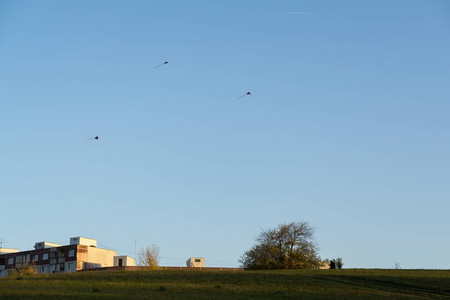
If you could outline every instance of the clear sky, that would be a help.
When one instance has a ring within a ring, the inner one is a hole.
[[[205,256],[207,266],[237,266],[239,257],[250,248],[259,232],[285,222],[306,221],[315,227],[321,258],[343,257],[345,267],[372,268],[393,268],[396,261],[403,268],[450,268],[450,152],[450,2],[445,0],[302,1],[298,0],[159,1],[1,0],[0,7],[0,201],[2,209],[0,232],[4,247],[28,250],[39,240],[67,244],[72,236],[96,238],[103,247],[118,249],[120,254],[134,256],[135,248],[158,243],[164,265],[183,265],[190,256]],[[252,95],[238,99],[249,90]],[[167,60],[170,64],[153,68]],[[100,140],[85,140],[98,135]]]

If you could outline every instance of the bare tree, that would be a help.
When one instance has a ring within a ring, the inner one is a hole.
[[[148,267],[148,268],[152,269],[156,269],[159,267],[159,263],[160,257],[159,255],[160,251],[159,246],[154,244],[141,249],[141,250],[138,254],[138,262],[140,266]]]
[[[306,222],[294,222],[286,224],[280,224],[276,229],[263,230],[257,239],[257,243],[249,251],[245,252],[240,261],[243,267],[247,269],[287,269],[310,268],[318,268],[320,264],[320,259],[317,254],[316,246],[313,239],[314,233],[314,229]]]

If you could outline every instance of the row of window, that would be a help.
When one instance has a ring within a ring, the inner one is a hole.
[[[16,256],[16,262],[20,263],[21,262],[30,262],[30,254],[28,254],[21,256],[23,255]],[[42,256],[41,260],[48,260],[49,258],[49,253],[43,253]],[[39,260],[39,254],[34,254],[32,257],[32,261],[35,262]],[[75,250],[69,250],[68,253],[68,257],[74,257],[75,255]],[[14,259],[12,256],[11,258],[8,258],[7,263],[11,265],[14,264]],[[50,253],[52,258],[56,257],[56,252],[52,252]]]
[[[75,269],[75,263],[73,262],[69,262],[67,263],[66,264],[66,269],[64,264],[59,264],[58,267],[58,271],[60,272],[64,272],[65,270],[70,271],[76,270]],[[45,265],[40,267],[40,273],[47,273],[49,269],[47,265]],[[56,268],[56,266],[55,265],[51,265],[50,268],[50,272],[55,272]]]
[[[43,273],[55,273],[56,271],[60,272],[71,271],[76,271],[76,263],[74,262],[68,262],[64,264],[52,265],[34,266],[33,268],[38,272],[42,274]],[[8,272],[5,274],[10,275],[14,270],[14,269],[10,269],[3,271],[3,272]],[[0,275],[2,272],[2,271],[0,271]]]

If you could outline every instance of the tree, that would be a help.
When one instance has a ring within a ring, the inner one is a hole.
[[[337,258],[333,261],[335,261],[336,267],[338,269],[342,269],[344,264],[343,261],[343,259],[341,258]]]
[[[9,276],[16,276],[20,277],[29,275],[33,275],[38,274],[35,263],[27,261],[27,257],[25,255],[18,258],[16,258],[16,268],[11,270],[9,274]]]
[[[245,269],[281,269],[318,268],[320,264],[320,259],[317,254],[317,249],[313,239],[314,235],[314,229],[306,222],[293,222],[288,224],[280,224],[277,228],[262,231],[256,241],[257,243],[241,257],[240,262]]]
[[[141,249],[141,250],[138,254],[138,261],[140,266],[149,267],[147,268],[153,269],[157,269],[159,266],[160,255],[159,257],[160,250],[157,245],[152,245]]]

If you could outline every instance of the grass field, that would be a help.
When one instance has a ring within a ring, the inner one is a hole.
[[[65,274],[37,275],[0,279],[0,299],[212,299],[216,300],[223,299],[382,299],[450,299],[450,271],[418,270],[381,270],[345,269],[343,270],[294,270],[272,271],[212,271],[200,270],[110,271],[84,272]]]

